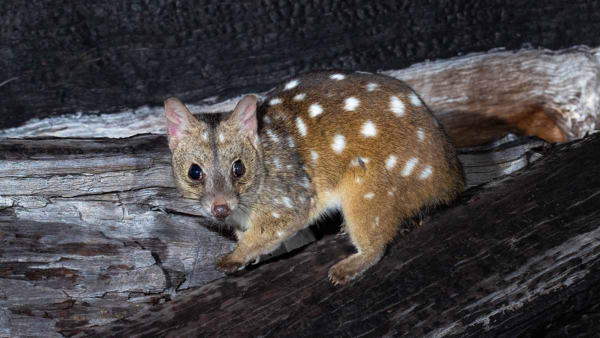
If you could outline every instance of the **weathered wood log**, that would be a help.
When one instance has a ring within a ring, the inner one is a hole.
[[[179,294],[167,303],[158,305],[135,316],[95,329],[62,331],[66,335],[82,334],[98,337],[126,336],[195,337],[527,337],[551,336],[556,337],[594,337],[600,333],[600,296],[600,159],[600,133],[579,141],[545,150],[546,156],[526,170],[473,190],[453,206],[425,219],[422,227],[393,244],[385,258],[349,286],[335,287],[327,280],[327,272],[330,266],[352,251],[345,238],[338,236],[327,237],[296,254],[213,282],[196,290]],[[566,318],[576,325],[562,326]]]
[[[555,52],[544,50],[528,50],[517,52],[497,52],[422,64],[405,69],[385,73],[405,81],[421,95],[443,125],[456,145],[463,146],[480,144],[499,137],[509,132],[524,135],[537,136],[550,142],[561,142],[580,138],[600,125],[600,50],[592,51],[586,48],[574,48]]]
[[[221,230],[198,216],[194,202],[180,198],[172,178],[169,153],[164,136],[144,135],[123,139],[3,139],[0,144],[0,335],[50,336],[56,332],[106,324],[119,318],[131,316],[158,303],[164,302],[183,290],[204,285],[224,275],[214,270],[213,263],[216,258],[232,249],[233,243]],[[544,142],[536,138],[522,139],[510,135],[490,145],[462,150],[459,156],[464,165],[469,186],[484,183],[519,169],[540,158],[540,152],[532,148],[543,146]],[[305,233],[275,254],[287,252],[312,240],[311,233]]]
[[[456,145],[463,146],[481,144],[498,138],[509,132],[524,135],[537,136],[552,142],[560,142],[580,138],[600,125],[600,51],[579,47],[559,51],[539,50],[524,50],[517,52],[495,51],[483,54],[475,54],[453,59],[419,64],[406,69],[384,73],[405,81],[419,93],[446,129]],[[68,116],[35,121],[20,127],[0,131],[0,137],[47,136],[74,137],[124,137],[140,133],[166,133],[163,109],[145,107],[132,112],[94,116],[82,115]],[[238,99],[232,99],[216,104],[192,106],[192,110],[198,112],[210,112],[232,110]]]
[[[186,102],[197,102],[215,96],[230,97],[251,91],[264,91],[288,77],[303,71],[336,68],[363,70],[386,70],[402,68],[417,62],[452,57],[469,52],[484,52],[494,48],[520,49],[524,45],[556,49],[579,45],[600,46],[600,22],[597,17],[600,6],[599,0],[581,0],[577,1],[459,0],[448,2],[430,1],[340,0],[317,3],[305,0],[229,2],[137,0],[67,1],[57,6],[53,0],[35,1],[0,1],[0,117],[0,129],[16,126],[31,118],[83,111],[113,112],[149,104],[158,106],[170,95],[178,95]]]

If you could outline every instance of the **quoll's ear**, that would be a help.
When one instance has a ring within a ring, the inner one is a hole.
[[[230,120],[237,124],[243,133],[249,137],[255,147],[256,147],[257,135],[257,127],[258,125],[256,113],[257,109],[257,99],[254,95],[249,95],[242,98],[237,105],[232,114]]]
[[[172,152],[185,135],[188,135],[193,125],[197,123],[196,119],[182,102],[176,98],[169,98],[164,102],[165,112],[168,122],[168,132],[169,146]]]

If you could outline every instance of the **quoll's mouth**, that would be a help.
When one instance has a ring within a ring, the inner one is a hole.
[[[225,222],[225,220],[226,220],[228,216],[214,216],[213,214],[213,216],[216,220],[221,222]]]

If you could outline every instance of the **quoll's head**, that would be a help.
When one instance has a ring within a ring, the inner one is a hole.
[[[174,176],[180,190],[184,197],[198,200],[205,216],[223,221],[237,208],[245,208],[240,202],[240,197],[246,194],[252,194],[257,188],[255,183],[260,179],[261,168],[258,144],[256,111],[257,107],[257,99],[253,96],[246,96],[238,104],[233,112],[225,114],[200,114],[197,119],[179,99],[171,98],[165,101],[165,111],[168,122],[168,136],[169,146],[172,152],[172,161]]]

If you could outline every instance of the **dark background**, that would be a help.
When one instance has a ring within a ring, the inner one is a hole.
[[[518,49],[529,46],[556,49],[582,44],[600,46],[600,1],[547,0],[527,1],[520,0],[390,1],[375,0],[353,1],[228,1],[112,0],[96,1],[66,0],[26,1],[0,1],[0,124],[0,128],[16,126],[31,118],[83,111],[112,112],[144,105],[160,105],[165,98],[175,95],[190,103],[217,96],[221,99],[246,92],[266,90],[289,76],[310,70],[336,68],[343,69],[382,70],[402,68],[416,62],[451,57],[472,52],[482,52],[499,47]]]

